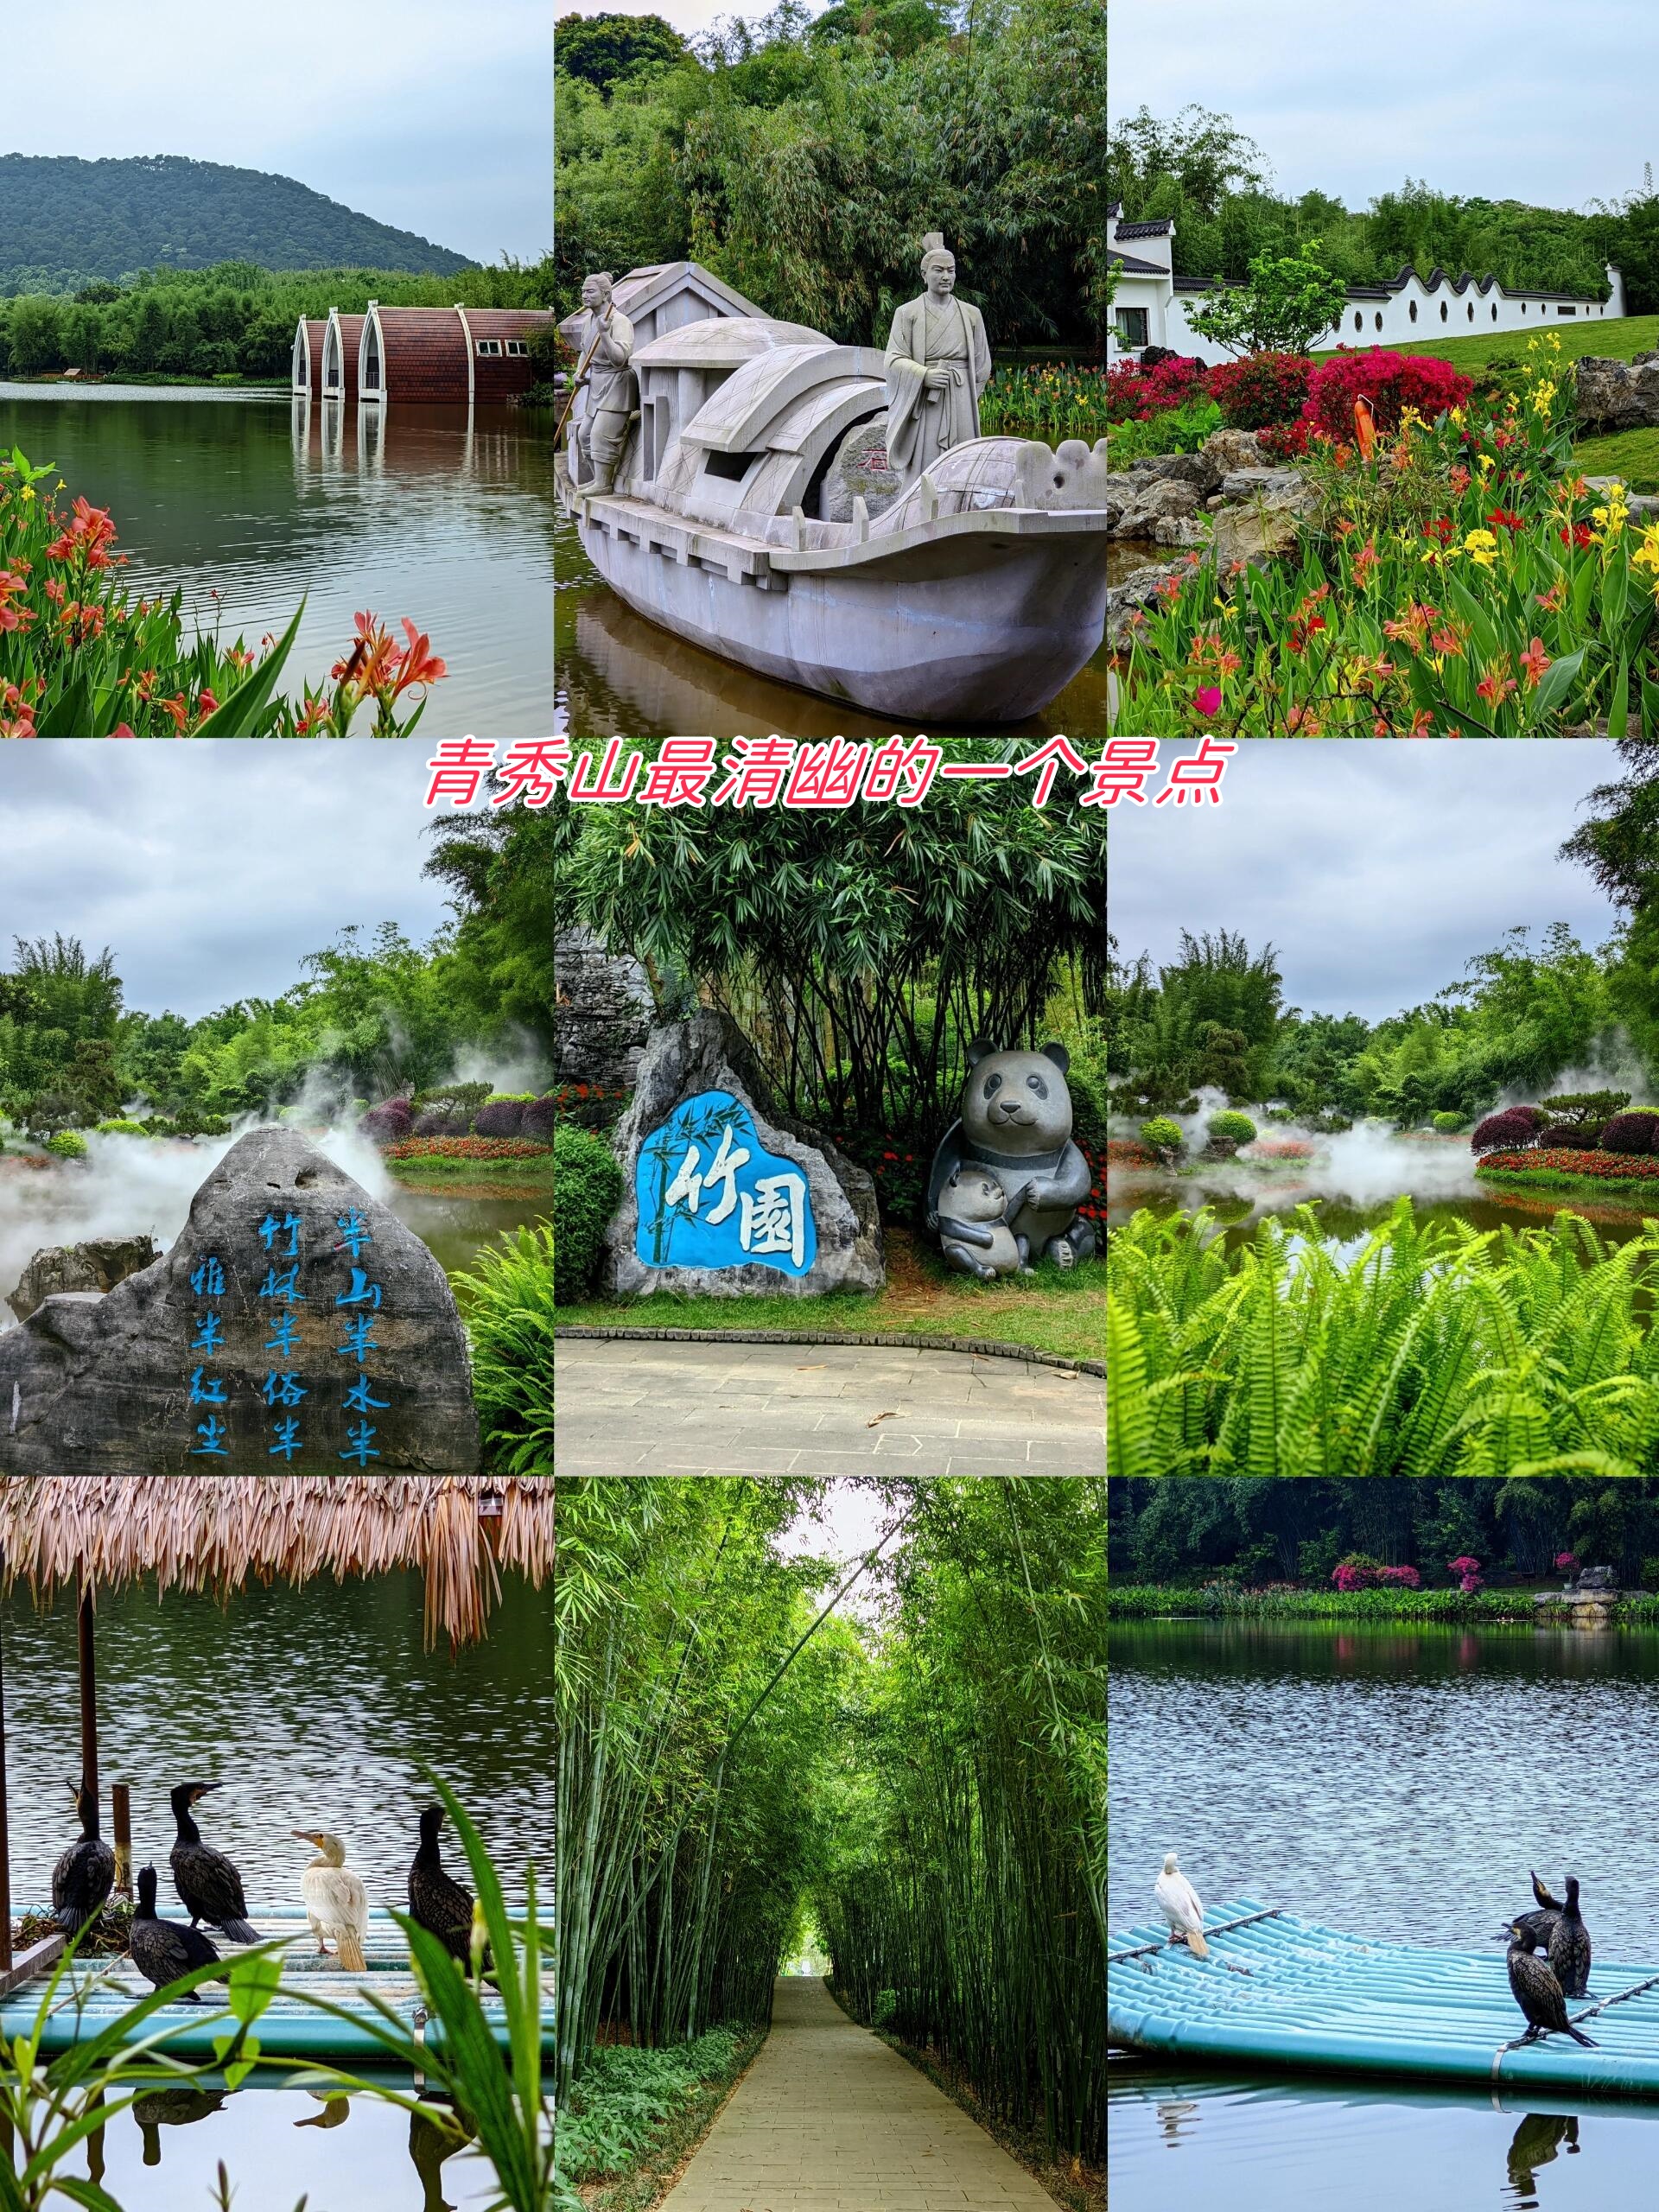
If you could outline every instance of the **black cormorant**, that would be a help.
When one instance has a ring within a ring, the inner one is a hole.
[[[137,1878],[137,1902],[133,1913],[130,1939],[130,1955],[142,1974],[158,1988],[162,1987],[197,1967],[216,1962],[220,1956],[213,1942],[195,1928],[161,1919],[156,1911],[157,1872],[152,1864],[141,1870]],[[181,1993],[177,2002],[194,2004],[200,2002],[197,1991]]]
[[[1578,1906],[1579,1885],[1577,1878],[1570,1876],[1566,1878],[1566,1900],[1556,1924],[1548,1933],[1547,1946],[1549,1965],[1567,1999],[1580,1999],[1586,1994],[1592,1961],[1591,1942]]]
[[[442,1867],[438,1837],[444,1816],[442,1808],[431,1805],[423,1811],[419,1822],[421,1842],[410,1870],[408,1888],[411,1916],[418,1924],[437,1936],[464,1967],[470,1968],[474,1899],[470,1891],[452,1878]]]
[[[246,1918],[247,1910],[240,1874],[228,1857],[204,1843],[190,1812],[194,1803],[220,1785],[193,1783],[177,1785],[169,1794],[178,1834],[169,1856],[176,1892],[192,1916],[192,1925],[204,1920],[219,1927],[233,1943],[255,1944],[263,1940]]]
[[[113,1886],[115,1866],[113,1849],[99,1837],[98,1801],[83,1783],[68,1784],[81,1824],[81,1837],[61,1854],[54,1866],[52,1879],[52,1898],[57,1924],[67,1935],[74,1936],[97,1916]]]
[[[1529,2025],[1524,2034],[1504,2048],[1517,2048],[1548,2032],[1565,2032],[1585,2047],[1596,2048],[1592,2039],[1569,2021],[1562,1986],[1548,1966],[1535,1954],[1533,1937],[1517,1923],[1512,1923],[1502,1932],[1510,1939],[1507,1957],[1508,1975],[1512,1993]]]
[[[1522,1927],[1530,1934],[1538,1948],[1547,1951],[1550,1935],[1561,1912],[1561,1904],[1540,1880],[1535,1871],[1529,1870],[1533,1892],[1538,1909],[1517,1916],[1514,1924]]]

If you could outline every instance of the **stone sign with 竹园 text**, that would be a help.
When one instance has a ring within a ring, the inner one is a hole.
[[[296,1131],[266,1128],[239,1139],[196,1192],[185,1229],[167,1255],[109,1290],[49,1294],[17,1328],[0,1336],[0,1473],[471,1472],[477,1464],[478,1434],[466,1337],[444,1272],[430,1251],[393,1214]]]
[[[623,1200],[607,1229],[599,1280],[607,1295],[635,1295],[660,1289],[717,1294],[805,1294],[834,1288],[879,1289],[886,1279],[880,1232],[872,1179],[824,1137],[788,1120],[775,1106],[741,1032],[720,1013],[707,1011],[652,1029],[639,1068],[633,1100],[613,1141],[624,1175]]]

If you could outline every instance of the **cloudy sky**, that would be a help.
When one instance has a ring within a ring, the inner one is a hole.
[[[0,816],[6,850],[0,873],[0,968],[10,967],[14,937],[79,936],[92,955],[111,946],[129,1007],[195,1017],[241,997],[276,995],[298,979],[300,957],[330,943],[342,925],[391,920],[423,943],[448,918],[444,887],[421,873],[429,853],[423,747],[368,741],[319,743],[0,745]]]
[[[1338,0],[1111,0],[1110,112],[1127,115],[1145,105],[1165,118],[1191,101],[1225,113],[1264,149],[1280,190],[1293,195],[1318,186],[1357,208],[1410,175],[1450,192],[1573,207],[1640,186],[1644,161],[1659,162],[1659,118],[1651,95],[1659,55],[1659,9],[1642,0],[1394,0],[1388,7]]]
[[[1599,741],[1308,741],[1244,743],[1227,766],[1221,805],[1116,807],[1109,828],[1109,923],[1121,958],[1149,950],[1155,963],[1175,957],[1180,931],[1242,931],[1254,951],[1270,940],[1278,950],[1287,1003],[1309,1012],[1357,1013],[1373,1021],[1424,1001],[1462,976],[1469,957],[1495,947],[1508,927],[1565,921],[1591,948],[1606,940],[1616,917],[1584,869],[1558,860],[1557,847],[1584,817],[1579,804],[1593,786],[1618,774],[1615,748]]]
[[[210,0],[79,0],[73,6],[0,0],[0,74],[10,92],[0,124],[0,151],[91,157],[171,154],[279,172],[380,221],[410,230],[480,261],[535,257],[551,244],[551,20],[549,0],[286,0],[277,8]]]

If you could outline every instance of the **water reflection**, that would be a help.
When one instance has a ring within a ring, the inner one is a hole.
[[[285,393],[242,402],[20,397],[17,386],[0,389],[0,442],[56,466],[70,486],[114,513],[132,582],[146,591],[182,589],[188,620],[230,639],[280,632],[307,600],[286,688],[297,695],[301,674],[320,684],[353,633],[353,613],[371,607],[393,624],[408,615],[429,636],[451,673],[432,693],[420,736],[546,734],[554,674],[546,606],[552,579],[553,442],[539,411],[294,406]]]
[[[783,684],[704,652],[635,613],[604,584],[583,552],[573,523],[561,513],[556,532],[557,579],[555,613],[558,729],[581,736],[785,734],[803,738],[889,736],[893,725],[857,708]],[[1088,741],[1104,732],[1106,658],[1103,644],[1098,655],[1039,715],[1016,725],[999,725],[995,734],[1039,736],[1060,734]]]
[[[1659,1634],[1643,1630],[1333,1627],[1316,1623],[1127,1623],[1112,1630],[1110,1924],[1118,1929],[1146,1920],[1161,1854],[1173,1847],[1206,1902],[1246,1894],[1360,1935],[1473,1949],[1526,1897],[1529,1867],[1578,1873],[1599,1951],[1642,1961],[1659,1953],[1659,1886],[1650,1878],[1653,1780],[1659,1769]]]
[[[1114,2069],[1109,2091],[1109,2171],[1114,2212],[1327,2212],[1337,2203],[1346,2212],[1618,2212],[1652,2202],[1652,2164],[1659,2150],[1659,2109],[1618,2101],[1581,2103],[1529,2094],[1525,2109],[1511,2101],[1340,2079],[1174,2075],[1160,2065],[1130,2060]]]

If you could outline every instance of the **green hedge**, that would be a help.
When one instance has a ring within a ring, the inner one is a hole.
[[[1379,1621],[1531,1621],[1535,1613],[1531,1590],[1484,1591],[1467,1597],[1456,1589],[1427,1591],[1373,1590],[1344,1593],[1331,1590],[1255,1592],[1213,1583],[1199,1587],[1128,1585],[1108,1588],[1108,1613],[1122,1619],[1199,1614],[1212,1618],[1370,1619]],[[1645,1617],[1640,1604],[1626,1609],[1633,1618]],[[1642,1601],[1659,1618],[1659,1599]]]
[[[607,1144],[589,1131],[561,1123],[554,1132],[555,1295],[560,1306],[577,1303],[589,1289],[608,1223],[622,1196],[622,1173]]]

